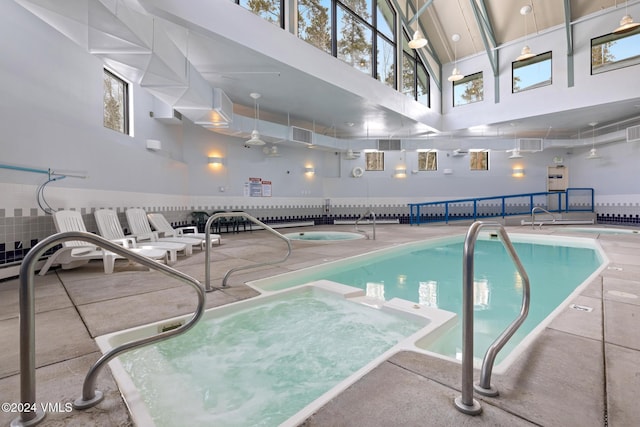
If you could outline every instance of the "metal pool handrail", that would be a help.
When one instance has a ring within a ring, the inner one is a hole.
[[[46,251],[60,243],[73,240],[85,241],[134,261],[147,267],[161,272],[189,284],[197,291],[198,299],[197,307],[191,319],[177,328],[149,337],[129,342],[114,348],[100,357],[89,370],[84,380],[82,396],[73,403],[75,409],[84,409],[94,406],[103,399],[103,393],[94,389],[97,376],[106,363],[123,352],[184,333],[196,324],[204,312],[206,294],[198,281],[185,274],[151,259],[133,252],[99,236],[86,232],[73,231],[54,234],[42,240],[31,249],[25,257],[20,269],[20,288],[19,295],[20,317],[20,396],[24,409],[20,415],[11,422],[11,426],[32,426],[41,422],[46,414],[39,406],[36,412],[29,411],[36,407],[35,398],[36,393],[35,372],[35,311],[34,286],[35,264]]]
[[[552,216],[553,220],[554,221],[551,221],[555,223],[557,219],[555,215],[549,211],[541,207],[537,206],[532,209],[531,214],[531,218],[532,230],[535,226],[535,213],[538,209],[538,211],[542,211]],[[541,221],[540,228],[542,228],[543,223]]]
[[[503,226],[497,223],[474,222],[470,227],[465,238],[463,258],[463,320],[462,341],[462,395],[455,399],[455,405],[458,410],[468,415],[478,415],[482,410],[480,404],[473,397],[474,388],[478,393],[488,396],[498,396],[498,391],[490,385],[491,375],[496,356],[528,316],[530,297],[530,285],[528,276]],[[474,248],[480,229],[488,227],[498,229],[502,242],[513,261],[523,282],[523,294],[521,310],[518,316],[489,347],[483,360],[480,380],[478,386],[473,387],[473,296],[474,274]]]
[[[367,232],[358,228],[358,225],[360,221],[368,216],[371,216],[373,221],[372,224],[372,232],[373,240],[377,239],[376,238],[376,216],[374,212],[369,209],[363,214],[355,221],[355,229],[357,232],[364,233],[369,239],[369,236]]]
[[[285,241],[287,245],[287,253],[283,259],[236,267],[227,271],[223,278],[222,287],[226,287],[228,278],[231,273],[242,270],[254,268],[267,265],[272,265],[286,261],[290,255],[292,250],[290,240],[285,236],[246,212],[218,212],[211,216],[207,221],[205,225],[206,252],[205,271],[205,291],[208,292],[215,290],[211,285],[210,259],[211,243],[211,225],[213,221],[219,218],[238,217],[242,217],[262,227],[279,238]]]

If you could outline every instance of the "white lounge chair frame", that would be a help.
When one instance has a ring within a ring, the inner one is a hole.
[[[63,243],[63,247],[51,255],[41,269],[39,275],[44,276],[53,265],[60,265],[64,269],[69,269],[76,268],[88,263],[89,261],[98,259],[103,261],[105,275],[113,273],[116,259],[122,259],[123,257],[111,252],[103,250],[95,246],[89,245],[85,242],[81,241],[68,241]],[[57,232],[76,231],[88,232],[80,213],[76,211],[63,210],[54,212],[53,217],[54,224]],[[131,249],[140,254],[156,260],[167,260],[167,255],[165,251],[150,249]]]
[[[205,240],[206,236],[205,233],[199,233],[196,226],[190,226],[174,228],[171,225],[166,219],[163,214],[157,213],[148,213],[147,217],[152,226],[160,233],[166,237],[185,237],[202,239],[202,248],[204,249],[206,244]],[[211,243],[216,242],[219,246],[221,243],[221,236],[218,234],[210,234]],[[184,232],[188,230],[192,231],[188,233]]]
[[[173,242],[186,244],[186,254],[191,256],[193,247],[203,248],[202,239],[183,237],[161,237],[159,232],[152,231],[146,212],[142,209],[136,208],[126,209],[125,215],[130,228],[137,241],[142,243],[147,241],[152,242]]]
[[[125,235],[117,214],[114,210],[108,209],[99,209],[94,212],[99,234],[106,239],[119,243],[125,247],[166,250],[171,264],[177,261],[177,253],[182,251],[185,256],[187,245],[183,243],[165,242],[146,242],[139,245],[134,236],[127,236]]]

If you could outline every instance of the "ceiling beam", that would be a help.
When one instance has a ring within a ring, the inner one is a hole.
[[[490,20],[489,20],[484,0],[469,0],[478,26],[482,37],[483,43],[495,76],[499,74],[497,55],[496,42],[494,32]]]
[[[433,0],[427,0],[423,5],[414,15],[408,23],[408,25],[410,25],[416,21],[421,15],[433,2]]]
[[[570,0],[564,0],[564,6],[565,24],[567,43],[567,69],[568,87],[574,87],[574,57],[573,53],[574,49],[573,37],[571,19],[571,4]]]
[[[495,33],[490,22],[484,0],[470,0],[470,2],[482,39],[489,61],[493,71],[494,79],[494,97],[495,103],[498,103],[500,99],[499,72],[499,66],[498,57],[499,53],[496,47]]]

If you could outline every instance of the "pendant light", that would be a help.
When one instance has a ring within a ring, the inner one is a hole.
[[[408,46],[412,49],[418,49],[423,47],[427,45],[427,40],[423,37],[422,36],[419,30],[420,23],[419,21],[419,17],[416,17],[416,30],[414,33],[411,41],[409,41]]]
[[[265,142],[260,139],[260,135],[258,131],[259,113],[259,105],[257,101],[261,96],[259,93],[251,93],[250,95],[254,100],[255,120],[254,124],[254,128],[251,134],[251,138],[244,143],[247,145],[251,145],[256,146],[265,145]]]
[[[532,10],[531,5],[524,5],[520,10],[520,14],[524,17],[525,39],[525,44],[521,51],[521,53],[516,59],[516,61],[519,61],[531,58],[535,56],[531,51],[531,50],[527,43],[528,36],[527,29],[527,16]]]
[[[595,126],[599,123],[595,122],[590,122],[589,124],[592,128],[592,147],[588,154],[587,159],[596,159],[600,158],[595,147]]]
[[[459,81],[460,80],[464,78],[464,77],[459,71],[457,68],[457,43],[460,39],[460,35],[458,34],[453,34],[452,36],[452,40],[454,43],[454,68],[452,72],[451,76],[448,77],[448,81],[453,82]]]
[[[620,26],[613,31],[614,34],[620,34],[628,32],[640,26],[640,22],[634,22],[632,17],[628,14],[628,0],[625,3],[625,14],[622,18],[620,22]]]

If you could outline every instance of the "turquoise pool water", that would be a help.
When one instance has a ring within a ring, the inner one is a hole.
[[[204,319],[184,335],[122,355],[119,359],[138,390],[156,426],[278,426],[310,403],[402,340],[423,328],[429,320],[412,316],[401,316],[355,303],[325,292],[307,290],[300,292],[296,291],[234,311],[231,307],[222,307],[220,316]]]
[[[285,287],[321,278],[364,289],[368,296],[382,300],[388,300],[395,297],[405,299],[419,304],[451,311],[461,316],[462,296],[462,269],[463,237],[453,239],[445,239],[436,243],[427,242],[419,246],[411,245],[404,249],[396,248],[310,270],[308,276],[298,275],[276,277],[271,280],[253,282],[252,286],[266,290]],[[540,323],[601,265],[602,259],[593,246],[562,243],[562,238],[554,237],[550,244],[529,243],[514,241],[514,246],[530,278],[531,290],[531,303],[528,318],[498,356],[495,363],[500,363],[518,343]],[[499,239],[477,240],[475,250],[475,307],[474,356],[481,360],[490,344],[517,316],[520,310],[522,297],[522,283],[513,263]],[[425,341],[425,349],[450,357],[457,357],[461,351],[461,330],[456,327],[433,342]]]

